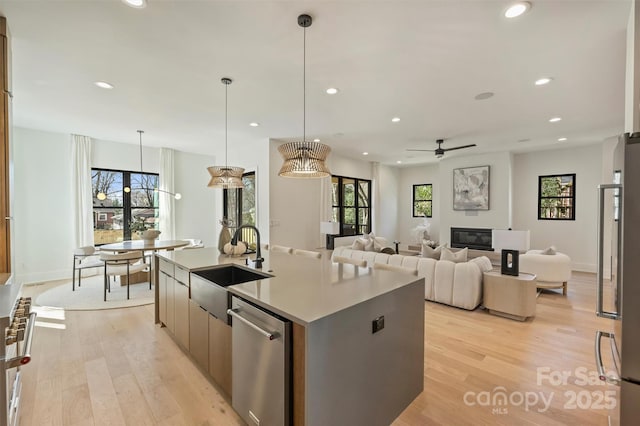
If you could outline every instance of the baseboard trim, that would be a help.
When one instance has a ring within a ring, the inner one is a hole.
[[[595,273],[597,269],[596,265],[594,264],[588,263],[572,262],[572,270],[580,272],[586,272]]]

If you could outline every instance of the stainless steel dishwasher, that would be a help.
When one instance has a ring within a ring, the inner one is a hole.
[[[233,295],[232,308],[227,311],[232,318],[232,406],[248,425],[274,426],[289,425],[291,417],[290,388],[290,367],[291,351],[290,344],[291,322],[266,311]]]

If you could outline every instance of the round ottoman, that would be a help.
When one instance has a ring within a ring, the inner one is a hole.
[[[567,283],[571,276],[571,258],[565,254],[558,252],[552,255],[542,254],[542,250],[530,250],[519,257],[519,268],[521,272],[531,273],[536,275],[537,283],[537,287],[542,289],[559,288],[563,288],[563,295],[567,295]]]

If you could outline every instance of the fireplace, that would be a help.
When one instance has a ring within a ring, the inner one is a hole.
[[[457,228],[451,227],[451,247],[456,248],[462,248],[467,247],[471,249],[493,251],[492,244],[492,229],[488,228]]]

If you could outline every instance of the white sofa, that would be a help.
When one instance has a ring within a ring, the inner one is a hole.
[[[490,260],[486,257],[482,256],[463,263],[455,263],[444,260],[438,260],[416,256],[391,255],[369,251],[352,250],[348,245],[334,248],[332,260],[350,259],[364,261],[368,267],[373,267],[377,263],[398,267],[398,270],[417,271],[417,276],[425,278],[425,299],[473,311],[482,302],[482,286],[483,272],[491,270],[492,266]]]

